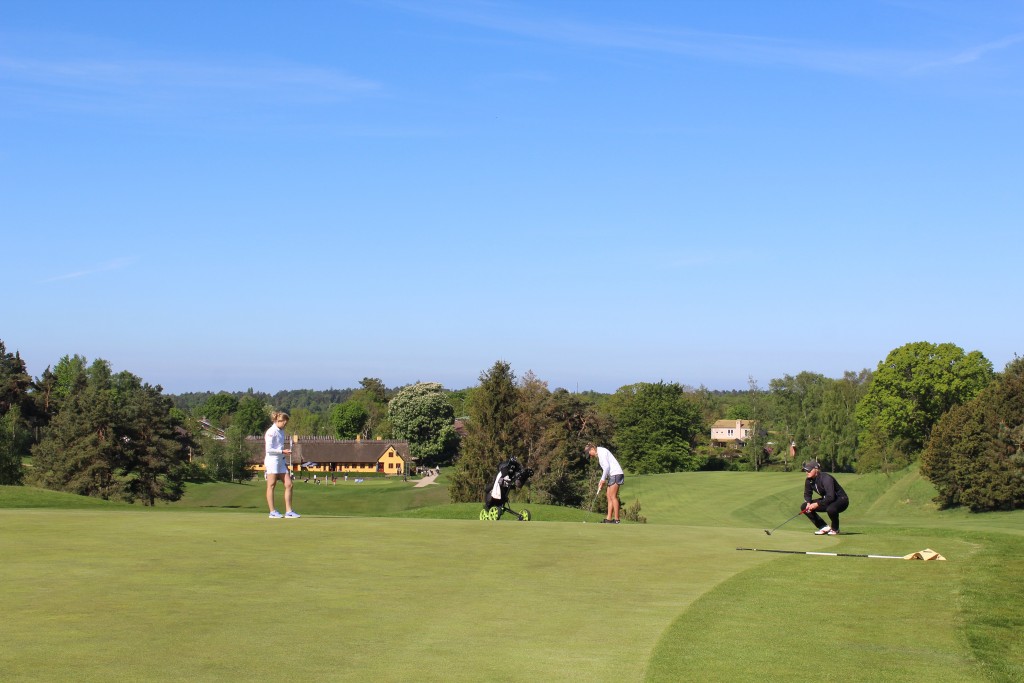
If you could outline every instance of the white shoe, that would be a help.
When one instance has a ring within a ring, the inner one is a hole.
[[[285,514],[285,518],[299,518],[302,516],[294,511],[290,511]]]
[[[826,535],[831,533],[835,534],[829,526],[826,526],[821,528],[814,532],[815,535]]]
[[[269,513],[269,518],[282,518],[283,516],[281,513],[276,510],[274,510]]]
[[[827,535],[838,535],[841,533],[840,532],[836,530],[830,529],[827,533]]]

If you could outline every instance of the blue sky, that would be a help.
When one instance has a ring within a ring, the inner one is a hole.
[[[0,321],[0,339],[25,359],[34,377],[68,353],[103,359],[171,392],[351,387],[368,375],[394,386],[422,380],[467,388],[499,358],[558,387],[609,392],[627,383],[658,380],[736,390],[806,370],[831,376],[876,366],[890,350],[912,341],[947,342],[984,353],[998,370],[1024,349],[1019,279],[1024,190],[1024,2],[782,1],[230,1],[0,0],[0,217],[8,295]]]

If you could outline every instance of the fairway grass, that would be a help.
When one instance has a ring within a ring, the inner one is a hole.
[[[1024,681],[1024,599],[1018,585],[1024,570],[1024,513],[977,515],[935,511],[927,483],[913,470],[895,475],[842,476],[853,502],[840,537],[815,537],[808,521],[800,517],[768,537],[762,532],[791,516],[802,498],[801,473],[700,473],[627,478],[624,503],[639,499],[650,523],[606,526],[579,509],[529,505],[537,522],[479,522],[477,504],[448,505],[445,488],[384,479],[338,488],[296,484],[297,520],[267,520],[262,483],[193,486],[182,502],[150,509],[91,501],[88,506],[50,492],[0,487],[0,584],[7,588],[0,666],[3,681],[251,681],[274,676],[293,681],[687,681],[789,681],[827,671],[828,679],[848,681]],[[933,547],[949,560],[934,562],[742,552],[737,547],[895,555]]]
[[[0,510],[2,546],[16,549],[0,567],[2,585],[17,586],[4,604],[8,629],[0,659],[5,681],[248,681],[266,667],[293,681],[356,680],[421,681],[639,680],[662,631],[703,592],[737,572],[768,561],[766,557],[734,553],[744,532],[719,530],[569,523],[534,524],[404,519],[304,517],[300,520],[270,520],[261,515],[218,515],[184,512]]]

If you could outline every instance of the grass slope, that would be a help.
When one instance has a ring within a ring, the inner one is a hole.
[[[627,478],[623,502],[640,498],[649,525],[580,524],[589,516],[579,510],[529,505],[538,522],[478,522],[476,504],[449,505],[443,486],[419,488],[393,478],[338,488],[297,484],[296,501],[302,520],[267,520],[262,484],[191,486],[184,502],[151,510],[94,501],[78,510],[61,494],[0,486],[0,583],[13,589],[4,610],[8,627],[0,657],[4,680],[248,681],[271,669],[292,680],[538,681],[789,680],[822,672],[814,662],[827,662],[828,678],[855,681],[1024,681],[1024,601],[1017,587],[1024,565],[1024,513],[981,515],[935,511],[930,488],[914,470],[896,475],[842,476],[854,503],[844,518],[845,536],[818,538],[800,517],[769,537],[763,533],[797,511],[802,495],[801,473],[699,473]],[[930,546],[948,557],[947,563],[739,552],[750,547],[901,555]],[[207,514],[218,510],[251,512],[247,514]]]

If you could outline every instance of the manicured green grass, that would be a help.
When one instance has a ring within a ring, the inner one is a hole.
[[[293,501],[295,509],[304,515],[378,516],[431,505],[446,504],[449,500],[446,488],[436,485],[416,488],[414,481],[404,481],[399,478],[368,478],[357,484],[352,477],[349,481],[339,480],[337,485],[315,485],[311,483],[296,482],[293,486]],[[180,509],[195,508],[210,510],[229,510],[249,512],[267,512],[266,483],[260,479],[242,483],[208,483],[189,486],[187,494],[183,500],[165,507]],[[282,512],[285,508],[283,500],[284,492],[283,485],[277,484],[275,496],[276,505]]]
[[[854,502],[843,521],[847,536],[817,538],[801,517],[767,537],[763,532],[796,512],[803,494],[801,473],[703,473],[627,478],[623,501],[640,500],[649,524],[601,525],[581,510],[527,504],[537,521],[477,522],[478,504],[449,505],[443,486],[416,487],[396,479],[333,487],[296,484],[297,520],[267,520],[261,483],[191,487],[184,502],[155,509],[92,502],[78,510],[62,495],[0,487],[0,585],[8,587],[0,668],[4,681],[249,681],[277,675],[285,680],[498,681],[786,680],[819,676],[848,681],[1024,681],[1024,599],[1017,587],[1024,572],[1024,512],[984,515],[935,511],[927,483],[914,470],[896,475],[842,476]],[[900,555],[930,547],[950,558],[945,563],[741,552],[738,547]]]

